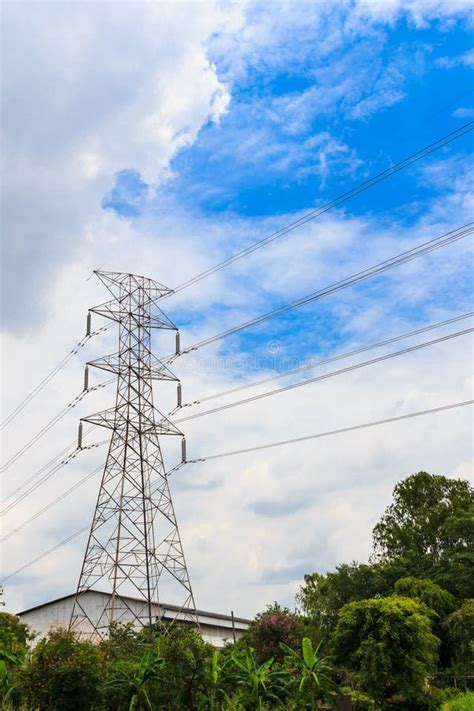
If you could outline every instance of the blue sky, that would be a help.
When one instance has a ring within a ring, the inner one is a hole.
[[[283,36],[280,44],[273,47],[269,61],[251,65],[231,83],[232,100],[228,112],[217,125],[210,120],[202,129],[193,145],[180,151],[170,164],[174,176],[157,190],[153,205],[159,212],[161,204],[176,200],[187,210],[213,215],[225,212],[248,217],[285,214],[314,207],[466,122],[474,116],[472,66],[474,61],[471,32],[464,19],[442,30],[436,22],[421,30],[410,25],[402,18],[392,27],[379,27],[320,56],[313,40],[299,42],[285,59],[289,44],[295,42],[295,37]],[[351,203],[348,209],[354,214],[403,210],[405,201],[423,200],[436,194],[436,186],[423,186],[414,168]],[[144,183],[138,173],[124,167],[103,206],[126,216],[138,216],[146,209]],[[210,59],[216,62],[218,75],[227,73],[226,60],[213,50],[215,39],[210,42]],[[454,152],[469,151],[469,139],[454,146]],[[341,85],[347,82],[350,96],[345,95]]]
[[[286,224],[288,217],[316,207],[474,118],[472,66],[474,62],[471,29],[464,16],[447,24],[435,21],[417,28],[405,14],[390,26],[381,22],[351,30],[343,28],[348,16],[335,10],[324,19],[328,29],[333,22],[342,36],[324,46],[321,42],[321,28],[291,26],[266,48],[246,58],[244,69],[235,70],[235,59],[224,36],[213,36],[207,49],[218,74],[230,86],[231,100],[227,111],[217,123],[209,119],[191,145],[179,151],[170,163],[170,176],[158,187],[148,187],[139,172],[127,167],[117,173],[114,187],[104,198],[102,207],[139,224],[151,216],[157,226],[161,214],[175,210],[212,221],[224,218],[250,222],[272,217],[276,227]],[[427,206],[445,195],[455,175],[467,174],[472,141],[469,136],[352,200],[341,210],[346,217],[371,217],[381,225],[413,226],[425,216]],[[307,344],[308,351],[322,346],[305,338],[316,312],[313,306],[240,336],[221,348],[224,355],[238,343],[241,350],[264,348],[269,335],[276,335],[292,349],[291,336]],[[455,294],[442,283],[426,302],[412,309],[415,321],[424,322],[431,307],[438,301],[455,306],[469,294],[472,285],[466,273]],[[317,316],[325,331],[324,346],[336,346],[347,339],[331,306],[318,305]],[[377,287],[364,285],[353,292],[374,299],[387,288],[383,277]],[[254,239],[224,240],[222,244],[224,256]],[[267,292],[261,306],[266,309],[285,301]],[[398,304],[398,316],[410,309],[410,304]],[[428,173],[434,162],[438,166],[439,178]],[[181,312],[176,316],[182,324],[188,317]],[[283,239],[298,241],[297,232]],[[233,309],[219,302],[214,309]],[[256,235],[266,235],[264,223]]]

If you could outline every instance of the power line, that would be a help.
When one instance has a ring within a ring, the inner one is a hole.
[[[220,392],[205,396],[183,404],[168,415],[170,415],[179,410],[242,391],[250,388],[251,389],[264,384],[322,366],[365,352],[385,346],[401,340],[433,330],[472,317],[474,312],[468,312],[458,316],[417,329],[413,331],[404,333],[367,346],[363,346],[353,350],[319,361],[306,363],[295,368],[280,372],[262,379],[248,382],[243,384]]]
[[[220,406],[175,420],[176,424],[219,412],[245,404],[248,404],[267,397],[285,392],[300,387],[356,370],[403,355],[455,338],[465,335],[474,331],[474,327],[442,336],[436,339],[412,346],[359,363],[348,366],[330,373],[324,374],[279,388]]]
[[[453,409],[473,404],[474,400],[468,400],[437,407],[390,418],[383,419],[360,424],[325,432],[314,434],[292,439],[275,442],[243,449],[226,452],[186,461],[181,463],[171,471],[178,469],[185,464],[192,464],[229,456],[233,456],[276,447],[344,433],[391,423],[417,417]],[[14,577],[29,567],[38,562],[83,533],[89,530],[89,526],[85,526],[74,533],[39,556],[25,564],[20,568],[10,573],[1,580],[2,584]]]
[[[189,460],[185,464],[198,463],[214,459],[257,451],[276,447],[344,433],[390,423],[465,406],[473,404],[474,400],[460,402],[394,417],[360,424],[325,432],[313,434],[298,438],[290,439],[258,446],[211,455],[197,459]],[[70,536],[3,578],[2,583],[16,576],[24,570],[43,559],[47,556],[88,530],[90,526],[86,526],[71,534]]]
[[[377,426],[444,411],[473,404],[474,400],[469,400],[438,407],[410,413],[403,415],[364,423],[334,430],[318,433],[297,438],[280,441],[252,447],[207,456],[200,458],[186,461],[186,464],[198,463],[220,458],[253,452],[272,448],[289,444],[292,444],[349,432]]]
[[[56,424],[89,393],[105,387],[113,381],[109,380],[84,390],[78,395],[34,435],[29,441],[13,454],[7,462],[0,467],[0,472],[4,472],[15,462],[33,446]]]
[[[275,447],[280,447],[286,444],[295,444],[299,442],[305,442],[312,439],[318,439],[331,436],[391,423],[432,414],[436,412],[442,412],[460,407],[473,404],[474,400],[466,400],[462,402],[457,402],[416,412],[410,412],[404,415],[399,415],[396,417],[389,417],[383,420],[375,420],[357,425],[353,425],[335,430],[308,435],[266,444],[262,444],[255,447],[248,447],[245,449],[236,449],[230,452],[222,452],[218,454],[211,454],[206,457],[201,457],[198,459],[191,459],[178,465],[177,469],[186,464],[194,464],[224,457],[231,457],[240,454],[245,454]],[[16,570],[9,574],[2,580],[2,584],[14,577],[79,536],[89,530],[89,526],[84,526],[70,536]]]
[[[86,334],[68,353],[35,387],[10,413],[0,425],[0,430],[2,430],[15,419],[20,412],[31,402],[52,379],[87,342],[94,336],[109,329],[108,325],[98,329],[90,334]]]
[[[178,355],[184,355],[253,326],[259,324],[316,300],[376,276],[398,266],[402,265],[461,239],[473,233],[473,221],[458,228],[390,258],[328,286],[311,293],[292,302],[281,306],[271,311],[196,343],[181,351]],[[171,355],[167,360],[172,361],[177,355]]]
[[[236,253],[204,271],[199,273],[175,287],[174,294],[181,291],[274,241],[280,237],[316,218],[392,176],[452,142],[461,138],[473,130],[474,122],[470,121],[452,132],[446,134],[436,141],[428,145],[387,169],[377,174],[368,180],[359,184],[318,208],[312,210],[300,218]]]
[[[65,545],[83,533],[89,530],[90,526],[87,525],[72,534],[67,538],[60,542],[13,572],[8,574],[1,582],[3,584],[8,580],[16,576],[23,571],[29,567],[40,561],[49,555]]]
[[[40,476],[41,474],[54,465],[66,455],[68,455],[77,450],[77,437],[73,441],[64,448],[21,484],[4,497],[4,500],[7,501],[16,496],[29,484]],[[83,434],[85,435],[91,432],[94,428],[91,425]],[[4,513],[1,510],[0,513]]]
[[[2,515],[6,514],[14,508],[55,474],[64,466],[66,465],[80,453],[83,451],[99,447],[108,440],[105,440],[100,442],[78,448],[77,448],[72,452],[67,457],[45,474],[43,476],[40,480],[31,485],[29,489],[22,493],[15,499],[4,507],[2,511]]]
[[[0,539],[0,543],[2,543],[31,523],[44,513],[68,497],[71,493],[79,488],[96,475],[100,471],[103,469],[103,465],[100,465],[65,491],[40,509],[34,514],[11,530]]]
[[[65,539],[16,570],[10,573],[4,578],[2,579],[1,584],[16,576],[21,572],[43,559],[68,543],[90,529],[89,524],[73,533]],[[167,476],[169,476],[187,463],[185,462],[181,462],[167,472]],[[103,467],[99,467],[99,468],[90,473],[87,477],[76,485],[75,488],[81,485],[95,474]],[[48,505],[49,508],[56,504],[56,500]],[[16,530],[7,535],[11,536]],[[74,488],[72,486],[70,492]],[[26,524],[25,522],[21,527]],[[64,494],[69,493],[69,491]]]
[[[68,497],[71,493],[79,488],[96,475],[99,471],[103,470],[103,465],[99,465],[98,467],[77,482],[64,492],[54,499],[49,502],[42,508],[2,537],[0,543],[2,543],[9,538],[20,531],[30,523],[37,519],[41,515]],[[182,461],[167,472],[168,477],[173,473],[186,464]],[[106,442],[100,442],[97,446]],[[150,497],[146,497],[149,501]]]

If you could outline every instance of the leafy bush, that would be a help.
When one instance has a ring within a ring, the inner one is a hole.
[[[242,704],[244,708],[250,710],[266,708],[265,703],[270,703],[272,709],[281,704],[287,696],[287,689],[290,678],[288,672],[275,665],[272,657],[261,664],[257,660],[254,650],[250,647],[246,647],[231,656],[234,667],[229,673],[228,681],[233,689],[237,689],[236,697]]]
[[[17,706],[20,702],[18,686],[19,686],[19,673],[26,654],[28,650],[28,643],[33,639],[35,635],[31,633],[27,625],[21,623],[19,618],[8,613],[0,612],[0,698],[3,708],[7,702]]]
[[[426,607],[415,600],[394,596],[386,598],[366,600],[350,603],[342,608],[333,638],[336,654],[339,660],[348,670],[352,671],[362,686],[377,703],[383,705],[387,699],[398,694],[407,699],[414,699],[423,693],[426,678],[435,665],[438,640],[432,633],[430,621],[426,614]]]
[[[44,711],[87,711],[100,700],[104,665],[103,656],[97,646],[89,642],[80,642],[70,631],[58,630],[49,633],[48,637],[40,641],[27,661],[21,675],[21,686],[25,699],[35,710]]]
[[[212,657],[213,647],[204,641],[196,631],[183,628],[175,623],[168,631],[157,638],[156,646],[159,656],[164,660],[158,677],[160,686],[159,699],[165,709],[184,709],[188,710],[197,709],[207,694],[208,670],[209,659]]]
[[[295,650],[300,648],[303,631],[302,620],[295,614],[291,613],[289,609],[281,606],[276,602],[266,608],[265,612],[258,613],[245,635],[245,639],[249,646],[254,649],[257,661],[262,663],[272,657],[277,662],[282,662],[285,654],[281,647],[282,643]]]

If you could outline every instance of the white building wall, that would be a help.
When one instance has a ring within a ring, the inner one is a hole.
[[[19,613],[20,620],[29,626],[31,630],[38,634],[37,639],[41,639],[51,630],[68,627],[74,602],[74,596],[69,596]],[[217,648],[221,648],[225,643],[233,640],[232,621],[225,616],[213,615],[198,611],[201,634],[204,640],[210,643]],[[110,596],[106,593],[95,591],[88,591],[81,594],[81,604],[88,616],[92,619],[98,619],[101,610],[103,610]],[[164,605],[160,606],[154,605],[154,615],[157,619],[162,617],[165,622],[169,622],[175,618],[179,620],[182,616],[171,606]],[[249,621],[237,618],[234,623],[234,627],[236,639],[240,638],[248,627]],[[126,602],[136,613],[143,613],[143,602],[127,597]],[[132,615],[124,607],[124,612],[118,620],[123,624],[135,621]]]

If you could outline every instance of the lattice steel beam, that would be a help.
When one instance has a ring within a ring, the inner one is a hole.
[[[71,616],[70,628],[82,635],[105,638],[112,623],[130,620],[140,626],[152,625],[156,620],[156,607],[160,602],[159,590],[166,593],[168,600],[181,606],[176,616],[198,625],[193,595],[158,435],[183,435],[180,431],[154,407],[152,380],[178,380],[151,352],[151,328],[178,330],[157,306],[157,301],[172,291],[155,281],[138,275],[98,271],[97,275],[113,296],[113,300],[90,310],[119,323],[119,349],[117,353],[88,362],[92,366],[117,373],[116,407],[83,418],[84,421],[112,429],[111,439]],[[83,593],[91,588],[109,594],[103,609],[92,611],[87,607]],[[131,604],[126,598],[136,598],[138,602]]]

